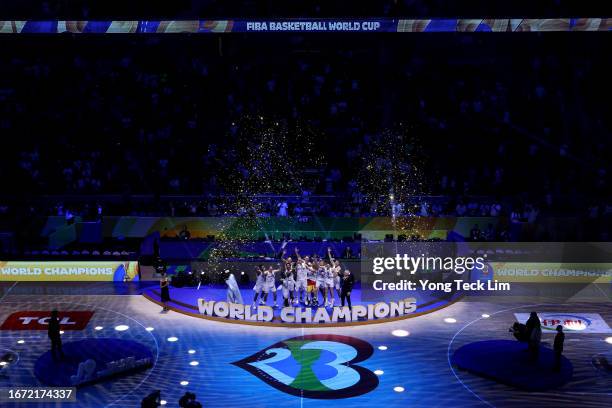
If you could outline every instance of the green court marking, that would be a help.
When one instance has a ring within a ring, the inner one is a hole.
[[[303,350],[302,346],[312,341],[305,340],[307,341],[286,341],[285,343],[290,350],[293,357],[300,365],[300,371],[290,386],[299,389],[313,391],[330,391],[331,389],[322,384],[316,376],[312,369],[312,365],[320,358],[321,350],[309,349]]]

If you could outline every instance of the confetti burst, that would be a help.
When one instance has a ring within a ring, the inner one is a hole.
[[[221,232],[217,238],[215,248],[210,251],[208,259],[212,269],[219,269],[223,259],[244,255],[239,252],[241,244],[257,239],[259,235],[265,235],[266,231],[261,224],[260,216],[265,210],[265,201],[256,197],[264,195],[300,195],[303,190],[310,189],[320,180],[319,173],[325,166],[325,156],[318,144],[325,139],[312,128],[304,123],[279,120],[262,116],[247,116],[234,123],[228,137],[227,146],[219,156],[228,158],[226,163],[220,163],[218,176],[219,184],[228,197],[219,207],[224,215],[237,215],[230,225],[225,224],[219,228]]]
[[[232,161],[226,165],[222,174],[220,183],[227,193],[238,197],[240,204],[249,204],[252,196],[262,194],[298,194],[307,187],[309,170],[322,168],[325,162],[323,153],[317,150],[316,145],[322,138],[309,126],[299,123],[290,124],[286,122],[259,116],[247,116],[234,124],[230,137],[231,141],[224,155]]]
[[[398,204],[403,207],[403,213],[407,215],[414,214],[417,207],[414,198],[426,193],[424,168],[425,160],[418,138],[404,125],[397,128],[386,130],[377,135],[373,136],[362,153],[358,173],[358,184],[366,202],[374,213],[381,215],[389,215],[393,213],[392,206]]]

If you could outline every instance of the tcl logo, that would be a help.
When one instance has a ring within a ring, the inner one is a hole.
[[[13,313],[9,316],[0,327],[0,330],[47,330],[49,321],[51,317],[51,311],[22,311]],[[83,330],[87,325],[94,313],[93,311],[58,311],[58,317],[61,330]]]

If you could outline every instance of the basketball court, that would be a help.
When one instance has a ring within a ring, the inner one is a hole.
[[[452,364],[453,353],[461,346],[483,340],[514,340],[507,331],[515,319],[514,313],[549,312],[572,314],[598,313],[605,322],[612,322],[609,286],[589,287],[569,301],[557,304],[554,297],[489,298],[485,300],[467,297],[427,314],[391,322],[340,327],[299,328],[247,325],[229,321],[211,321],[172,311],[163,314],[157,304],[137,293],[137,284],[84,284],[61,286],[56,284],[4,283],[0,310],[0,320],[6,321],[12,313],[25,312],[33,316],[54,309],[75,312],[94,312],[81,330],[64,330],[62,340],[67,354],[71,344],[105,354],[118,347],[115,358],[134,353],[150,356],[151,364],[121,376],[78,387],[77,396],[80,406],[105,406],[138,407],[143,396],[159,388],[164,401],[177,401],[186,390],[194,391],[204,406],[248,407],[281,405],[286,407],[323,406],[367,407],[374,400],[387,406],[427,405],[432,406],[491,406],[516,407],[535,404],[552,407],[575,406],[576,397],[586,406],[604,407],[612,404],[610,363],[612,358],[609,334],[567,333],[565,355],[573,365],[573,379],[559,389],[537,392],[526,392],[460,370]],[[2,388],[43,386],[66,374],[43,364],[49,341],[45,330],[16,330],[24,327],[3,325],[0,335],[0,349],[11,361],[2,367],[0,382]],[[307,343],[318,355],[305,376],[302,365],[308,360]],[[550,345],[553,333],[545,330],[542,343]],[[49,403],[38,406],[75,406],[70,403]],[[301,344],[302,359],[296,357],[295,344]],[[83,294],[74,293],[80,287]]]

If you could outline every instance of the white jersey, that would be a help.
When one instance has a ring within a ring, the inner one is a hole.
[[[308,268],[305,266],[301,264],[298,264],[296,269],[297,277],[297,281],[305,281],[307,278],[308,272]]]
[[[321,282],[325,281],[327,274],[327,268],[325,267],[320,267],[317,272],[316,279]]]
[[[264,272],[262,272],[258,274],[256,280],[256,285],[258,286],[262,286],[265,282]]]
[[[275,272],[273,271],[266,270],[264,274],[265,284],[264,282],[263,289],[264,293],[268,293],[269,291],[276,292],[277,289],[275,285]]]
[[[340,291],[341,287],[341,276],[340,278],[341,271],[341,267],[339,266],[335,266],[334,269],[333,285],[336,289],[336,290]]]
[[[258,293],[259,293],[263,290],[265,283],[265,279],[264,272],[261,272],[257,274],[257,276],[255,285],[253,288],[254,291]]]
[[[313,270],[309,268],[307,270],[307,279],[310,280],[316,280],[316,271]]]
[[[281,279],[285,285],[287,282],[295,282],[293,273],[289,271],[285,271],[282,275]]]
[[[265,285],[268,286],[274,286],[275,282],[275,272],[271,271],[266,271],[265,274]]]
[[[333,271],[332,267],[324,266],[326,267],[322,268],[319,272],[320,272],[319,277],[317,281],[318,285],[321,286],[331,288],[333,285]]]
[[[293,292],[295,289],[295,282],[293,274],[291,271],[285,271],[282,276],[282,285],[283,293],[284,297],[287,297],[289,292]]]

